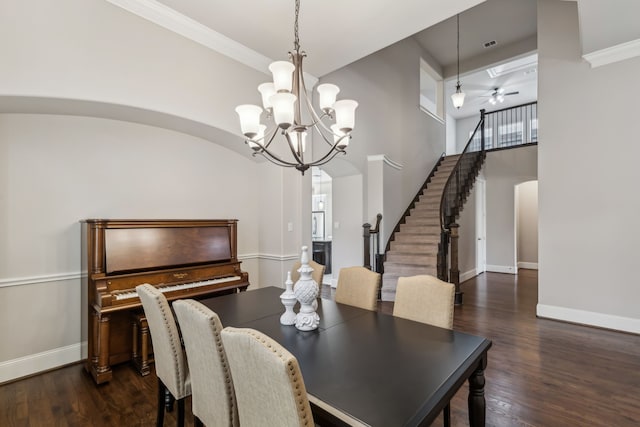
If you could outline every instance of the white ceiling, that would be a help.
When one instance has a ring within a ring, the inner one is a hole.
[[[537,0],[323,0],[301,0],[299,32],[301,48],[309,54],[305,60],[305,71],[318,78],[412,35],[440,67],[445,79],[445,105],[448,113],[457,118],[478,114],[480,108],[503,108],[537,99],[537,75],[535,65],[496,77],[488,76],[486,68],[530,56],[536,49],[537,21]],[[243,52],[235,57],[239,60],[252,57],[246,64],[265,72],[268,61],[286,58],[287,52],[293,49],[294,0],[106,0],[175,31],[166,21],[185,20],[187,27],[201,27],[212,34],[215,45],[220,38],[228,38],[230,49],[224,50],[225,55],[240,47]],[[577,0],[583,42],[601,49],[612,40],[618,42],[640,35],[635,17],[640,9],[640,0],[608,0],[606,7],[598,0]],[[457,111],[451,107],[450,96],[455,89],[456,59],[456,13],[460,13],[460,81],[467,96],[464,107]],[[485,101],[496,86],[508,92],[519,91],[518,95],[507,97],[504,103],[493,107]],[[157,20],[137,11],[146,8],[160,13]],[[498,43],[493,47],[485,50],[483,43],[494,40]],[[604,15],[606,23],[599,22]]]
[[[320,77],[431,26],[485,0],[478,0],[323,0],[301,0],[299,24],[299,35],[301,47],[309,54],[305,62],[305,70],[316,77]],[[160,3],[212,29],[273,60],[287,59],[287,52],[293,49],[294,0],[272,0],[268,1],[244,0],[159,0]]]

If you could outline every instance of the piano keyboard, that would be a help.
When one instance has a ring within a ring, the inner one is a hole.
[[[157,289],[164,293],[168,292],[181,290],[195,288],[215,284],[223,283],[239,280],[243,277],[240,276],[229,276],[209,280],[189,283],[162,286],[158,286]],[[138,298],[137,292],[134,290],[130,291],[114,292],[116,300],[121,300],[133,298]]]

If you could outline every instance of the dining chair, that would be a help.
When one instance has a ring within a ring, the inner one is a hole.
[[[430,275],[419,275],[410,277],[398,277],[393,315],[407,319],[448,329],[452,329],[453,325],[454,304],[455,286]]]
[[[238,427],[238,415],[233,382],[226,355],[220,334],[223,328],[220,320],[217,314],[199,302],[192,300],[177,300],[172,304],[181,330],[191,377],[192,399],[192,411],[196,421],[196,426],[218,427]]]
[[[346,304],[373,311],[377,309],[377,302],[378,290],[380,286],[381,275],[359,266],[341,268],[339,274],[335,296],[335,301],[339,303]]]
[[[325,270],[325,266],[314,261],[310,259],[309,266],[313,268],[312,277],[321,288],[322,284]],[[300,274],[298,270],[301,266],[301,262],[297,261],[293,266],[291,272],[291,278],[294,284],[300,279]]]
[[[157,412],[157,427],[163,426],[165,409],[168,413],[172,410],[174,399],[178,405],[177,425],[180,427],[184,426],[184,399],[191,394],[190,377],[186,357],[181,345],[180,337],[177,325],[165,296],[153,286],[148,284],[136,285],[136,291],[141,301],[149,327],[154,350],[155,368],[158,379]]]
[[[447,329],[453,329],[455,285],[441,280],[431,275],[419,275],[410,277],[398,277],[393,313],[394,316]],[[448,402],[443,411],[444,423],[446,427],[450,426],[450,406]]]
[[[240,425],[244,427],[255,427],[271,426],[288,427],[313,426],[314,422],[303,378],[296,358],[283,347],[271,338],[255,330],[226,327],[221,333],[224,346],[227,354],[236,392]]]

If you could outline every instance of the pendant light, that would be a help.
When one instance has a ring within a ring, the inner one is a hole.
[[[451,96],[453,105],[456,109],[460,109],[464,103],[465,93],[461,89],[460,79],[459,74],[460,70],[459,47],[460,34],[459,29],[459,14],[456,15],[457,27],[457,79],[456,92]]]

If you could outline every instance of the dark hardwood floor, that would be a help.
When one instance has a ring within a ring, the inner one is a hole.
[[[521,270],[518,276],[492,273],[486,273],[463,283],[464,305],[456,308],[454,326],[456,330],[489,337],[493,342],[486,374],[487,426],[640,426],[640,336],[535,318],[537,298],[537,271]],[[78,364],[0,386],[0,426],[151,426],[155,424],[156,379],[153,374],[142,378],[128,365],[116,366],[113,381],[97,387]],[[467,388],[465,384],[452,401],[452,426],[467,426]],[[380,303],[379,311],[391,313],[392,303]],[[189,401],[187,401],[187,425],[193,424]],[[174,413],[165,418],[165,425],[175,425]],[[323,286],[323,296],[332,296],[331,288]],[[441,416],[433,425],[443,425]]]

